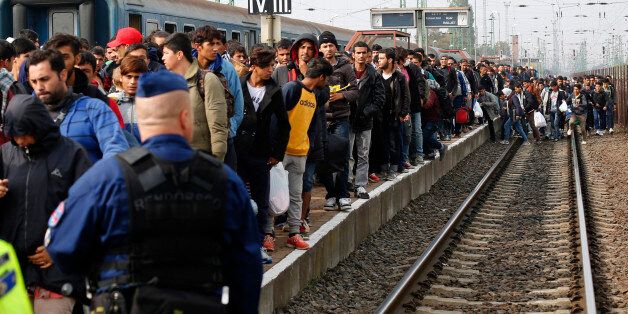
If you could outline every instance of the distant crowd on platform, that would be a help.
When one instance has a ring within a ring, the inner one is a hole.
[[[43,273],[38,268],[55,267],[43,243],[50,216],[78,178],[99,160],[110,158],[142,143],[136,108],[138,83],[146,73],[169,71],[186,79],[193,111],[192,148],[209,152],[230,167],[246,185],[257,212],[257,248],[266,264],[273,261],[267,253],[275,250],[275,227],[282,222],[288,235],[287,246],[308,250],[310,207],[315,179],[326,188],[324,210],[350,211],[354,198],[369,199],[368,184],[391,180],[428,160],[445,157],[448,142],[487,122],[492,140],[508,144],[514,129],[525,142],[562,139],[580,125],[584,141],[587,134],[612,133],[615,93],[611,78],[591,76],[568,79],[560,76],[540,78],[536,69],[427,54],[425,50],[354,43],[349,52],[341,51],[333,33],[326,31],[319,35],[305,34],[293,41],[282,39],[274,48],[259,43],[247,50],[239,41],[228,41],[218,29],[206,25],[186,34],[155,31],[145,38],[135,28],[121,28],[106,47],[92,46],[86,40],[67,34],[56,34],[41,44],[36,33],[25,29],[11,42],[0,40],[0,75],[2,164],[0,170],[0,237],[15,245],[26,280],[36,299],[43,295],[64,298],[59,283],[65,274],[54,271]],[[289,203],[286,215],[276,217],[270,209],[271,169],[280,163],[287,172]],[[41,116],[29,99],[18,95],[37,95],[51,118]],[[61,176],[57,170],[70,169],[71,177]],[[65,145],[62,151],[49,152],[54,145]],[[497,134],[494,123],[501,123],[502,134]],[[27,217],[22,208],[31,210]]]

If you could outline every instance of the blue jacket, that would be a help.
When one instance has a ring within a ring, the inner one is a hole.
[[[87,275],[91,267],[100,263],[99,256],[109,248],[116,248],[128,244],[129,222],[128,194],[122,169],[117,158],[107,158],[98,162],[83,175],[71,188],[67,198],[52,215],[49,223],[50,233],[47,249],[55,264],[63,271],[70,273],[78,272]],[[257,229],[257,220],[252,210],[248,193],[242,181],[230,168],[224,166],[224,170],[227,174],[227,199],[224,238],[229,249],[226,262],[227,270],[226,279],[230,289],[230,312],[243,313],[257,313],[262,275],[259,235]],[[180,161],[192,158],[194,151],[182,137],[175,135],[160,135],[148,139],[142,144],[158,157],[170,161]],[[104,257],[104,261],[123,260],[127,259],[127,255],[109,255]],[[114,274],[104,272],[100,274],[101,280],[112,278]]]
[[[230,127],[229,138],[233,137],[237,134],[237,130],[243,119],[244,115],[244,101],[242,89],[240,83],[240,79],[234,67],[229,61],[217,56],[216,60],[210,66],[210,70],[214,70],[215,67],[220,67],[221,69],[220,73],[222,73],[227,81],[229,90],[230,90],[234,97],[234,115],[230,119]]]
[[[111,157],[118,153],[128,150],[129,146],[120,126],[117,118],[109,106],[102,101],[98,99],[81,96],[71,104],[69,109],[60,127],[61,135],[72,139],[79,143],[86,150],[91,161],[95,162],[102,158]]]

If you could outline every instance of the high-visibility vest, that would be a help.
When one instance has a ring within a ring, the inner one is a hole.
[[[9,313],[19,313],[32,314],[33,312],[31,303],[27,293],[18,260],[12,245],[5,241],[0,240],[0,314]]]

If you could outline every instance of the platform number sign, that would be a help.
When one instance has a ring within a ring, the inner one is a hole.
[[[248,0],[248,4],[249,14],[291,14],[291,0]]]

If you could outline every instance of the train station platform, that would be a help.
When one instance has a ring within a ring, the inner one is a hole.
[[[385,181],[375,184],[370,183],[367,189],[370,195],[370,200],[353,199],[352,209],[346,212],[334,211],[330,212],[323,209],[325,191],[323,187],[315,187],[311,206],[309,250],[295,250],[286,246],[287,233],[276,229],[276,250],[272,253],[273,263],[265,266],[261,292],[259,309],[260,313],[272,313],[274,309],[285,305],[308,284],[310,280],[317,278],[328,269],[332,268],[354,251],[357,246],[369,235],[375,232],[381,226],[393,218],[397,212],[406,207],[412,200],[429,191],[434,183],[452,169],[461,161],[490,138],[488,125],[481,125],[467,133],[463,133],[462,137],[444,143],[448,145],[448,150],[443,161],[436,160],[428,161],[406,173],[401,174],[393,181]],[[497,133],[500,123],[496,119],[495,124]]]

